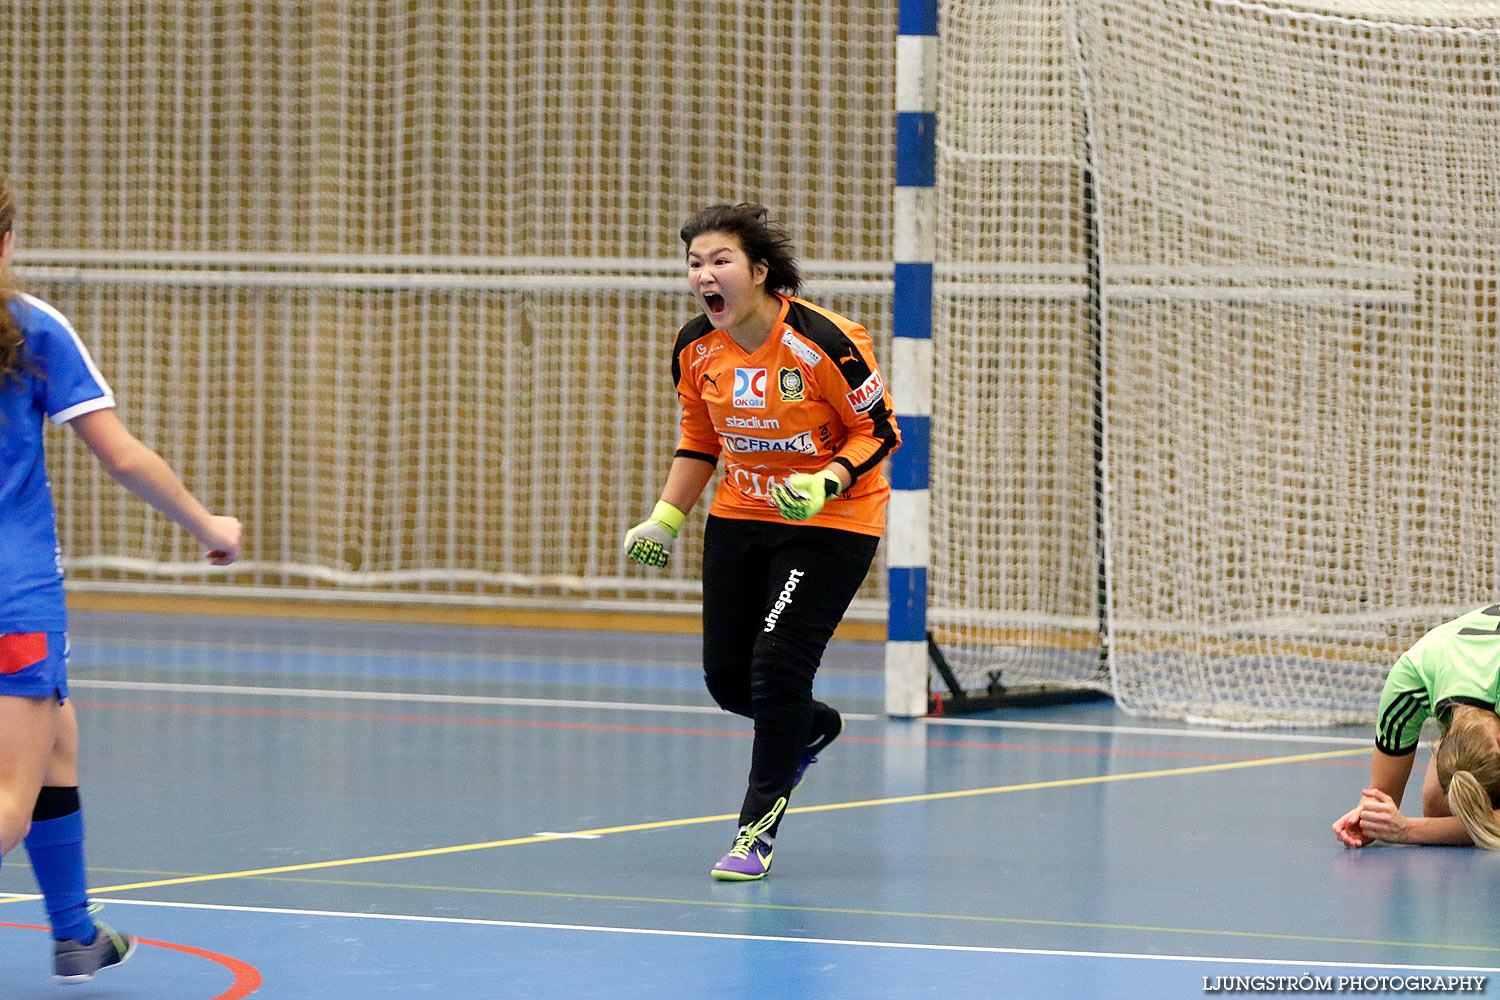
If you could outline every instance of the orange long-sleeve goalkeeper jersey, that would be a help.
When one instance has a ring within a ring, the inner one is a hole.
[[[795,472],[816,473],[834,462],[843,463],[853,476],[852,484],[805,523],[882,536],[890,487],[882,472],[882,462],[901,442],[890,399],[874,357],[870,336],[859,324],[800,299],[783,297],[781,311],[764,345],[748,355],[726,332],[715,328],[703,314],[683,325],[674,344],[672,370],[682,408],[681,431],[677,454],[716,462],[722,454],[726,470],[709,511],[716,516],[767,521],[783,521],[770,495],[770,486]]]

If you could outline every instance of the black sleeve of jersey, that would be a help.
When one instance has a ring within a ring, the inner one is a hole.
[[[688,322],[680,329],[674,342],[671,360],[672,389],[675,395],[681,379],[681,369],[680,358],[683,351],[691,344],[712,332],[713,327],[705,315],[701,314]]]
[[[717,467],[717,457],[688,449],[677,449],[674,453],[674,458],[689,458],[705,462],[711,466]]]
[[[850,338],[836,325],[817,313],[793,302],[788,312],[788,323],[815,343],[832,360],[851,391],[861,386],[874,372]],[[877,467],[895,449],[897,438],[892,422],[892,412],[883,397],[867,412],[873,423],[872,434],[881,443],[867,460],[856,467],[845,461],[840,461],[851,473],[851,484],[865,473]]]
[[[869,459],[857,466],[849,466],[853,479],[857,479],[865,473],[878,466],[895,447],[897,438],[892,422],[892,412],[882,398],[869,412],[873,424],[872,433],[881,443]]]

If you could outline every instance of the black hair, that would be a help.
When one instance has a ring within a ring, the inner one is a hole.
[[[722,233],[736,237],[751,263],[763,263],[767,266],[766,290],[794,296],[802,286],[802,276],[796,258],[791,238],[781,224],[770,220],[768,211],[764,206],[753,203],[741,203],[734,205],[714,205],[696,212],[681,228],[680,235],[685,245],[691,245],[694,239],[706,233]]]

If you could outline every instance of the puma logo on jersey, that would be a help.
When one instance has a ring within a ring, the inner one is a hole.
[[[706,382],[713,385],[714,388],[717,392],[718,388],[716,377],[705,373],[700,376],[701,382]],[[701,390],[701,383],[700,385],[700,392]]]

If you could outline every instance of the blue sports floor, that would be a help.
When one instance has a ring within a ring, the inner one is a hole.
[[[132,962],[81,987],[52,984],[44,914],[21,850],[0,867],[0,997],[171,1000],[414,998],[1031,998],[1198,997],[1294,982],[1315,995],[1418,996],[1440,976],[1482,977],[1497,994],[1500,854],[1444,848],[1341,849],[1329,829],[1368,779],[1369,735],[1361,729],[1263,733],[1215,731],[1129,718],[1105,703],[999,712],[987,717],[896,722],[880,715],[880,646],[836,642],[819,677],[820,695],[847,714],[846,733],[810,771],[779,834],[773,872],[763,883],[717,884],[707,872],[729,845],[750,756],[749,723],[713,708],[701,686],[695,637],[288,622],[88,613],[74,615],[72,677],[83,733],[83,788],[92,884],[110,922],[144,939]]]

